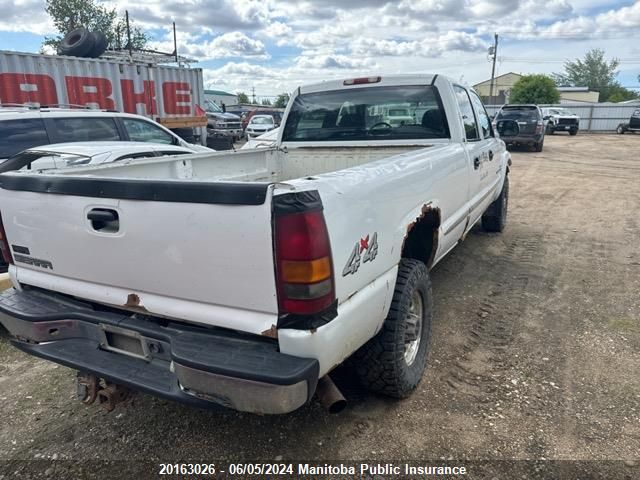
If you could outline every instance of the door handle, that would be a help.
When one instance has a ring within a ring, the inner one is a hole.
[[[479,157],[475,157],[474,160],[474,168],[475,170],[479,169],[480,165],[480,159]]]
[[[491,150],[489,150],[489,160],[492,161],[494,156],[493,151]]]
[[[99,208],[94,208],[87,213],[87,218],[90,222],[93,229],[97,231],[108,233],[117,233],[119,229],[119,216],[117,211],[111,209]]]

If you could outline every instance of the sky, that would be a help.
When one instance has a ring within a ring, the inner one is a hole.
[[[233,92],[251,92],[254,87],[258,99],[292,91],[299,85],[330,79],[394,73],[440,73],[470,85],[491,78],[491,63],[487,52],[496,32],[499,36],[496,75],[507,73],[561,73],[565,61],[582,57],[591,48],[602,48],[608,56],[620,59],[618,80],[623,86],[640,88],[640,2],[620,0],[328,0],[301,1],[286,0],[124,0],[116,2],[98,2],[122,12],[128,10],[131,18],[149,34],[152,48],[169,52],[173,50],[171,24],[175,20],[178,31],[179,54],[198,60],[194,65],[204,71],[205,87]],[[44,0],[0,0],[0,50],[38,52],[45,36],[57,33],[46,13]]]

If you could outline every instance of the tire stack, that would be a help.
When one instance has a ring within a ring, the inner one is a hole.
[[[91,32],[85,28],[81,27],[70,32],[62,39],[58,48],[58,54],[62,55],[89,58],[97,58],[106,51],[108,44],[108,40],[104,33],[100,32]]]

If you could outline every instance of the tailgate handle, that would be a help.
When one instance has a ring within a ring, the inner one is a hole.
[[[117,233],[119,229],[119,216],[117,211],[111,209],[95,208],[88,212],[87,218],[90,222],[92,227],[94,230],[106,233]]]

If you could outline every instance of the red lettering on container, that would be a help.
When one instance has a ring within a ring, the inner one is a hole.
[[[39,74],[4,73],[0,75],[0,103],[9,104],[23,104],[27,103],[38,104],[41,106],[58,104],[58,99],[54,80],[49,75]]]
[[[112,93],[112,86],[110,81],[104,78],[90,77],[77,77],[67,76],[65,79],[69,103],[73,105],[97,105],[99,109],[115,110],[115,104],[113,99],[109,98]]]
[[[122,79],[121,84],[124,112],[138,114],[137,106],[141,104],[145,106],[145,112],[140,113],[143,114],[155,115],[157,112],[155,93],[155,81],[143,81],[143,91],[138,93],[135,92],[134,80]]]
[[[191,114],[191,88],[189,83],[181,82],[165,82],[162,87],[165,113],[170,115],[177,114],[187,115]]]

